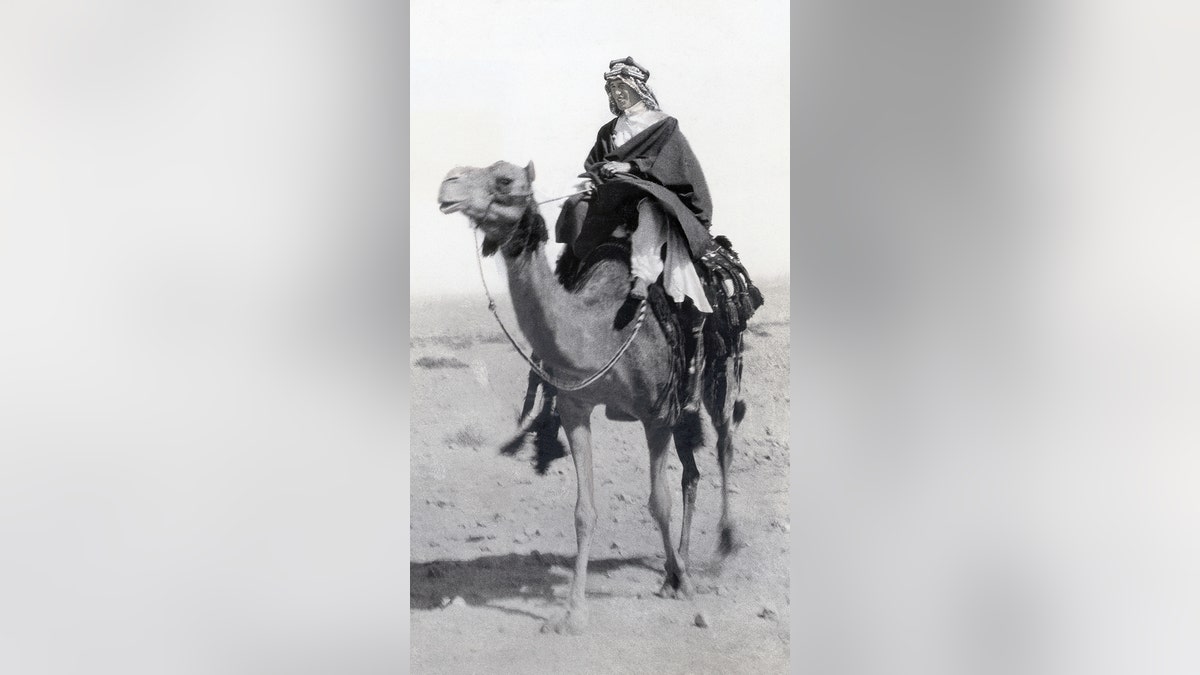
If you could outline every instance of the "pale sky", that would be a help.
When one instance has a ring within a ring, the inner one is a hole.
[[[728,235],[756,279],[786,274],[789,267],[789,6],[784,0],[737,3],[705,1],[629,2],[470,0],[453,3],[419,0],[411,5],[411,293],[415,296],[482,291],[473,250],[473,235],[464,216],[441,214],[435,196],[441,180],[453,166],[484,166],[499,160],[522,164],[532,160],[536,167],[535,193],[539,201],[570,193],[599,127],[610,119],[602,75],[611,59],[632,56],[651,71],[650,83],[664,111],[678,119],[704,170],[714,201],[714,233]],[[542,205],[542,213],[552,227],[561,203]],[[485,265],[493,289],[504,288],[492,262]]]

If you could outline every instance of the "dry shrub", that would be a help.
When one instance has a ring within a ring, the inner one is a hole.
[[[483,446],[487,440],[482,431],[477,427],[473,425],[469,425],[460,429],[456,432],[448,435],[444,439],[447,444],[463,447],[468,447],[477,448]]]
[[[429,369],[448,368],[466,368],[469,366],[457,358],[453,357],[436,357],[424,356],[415,360],[414,365],[418,367]]]

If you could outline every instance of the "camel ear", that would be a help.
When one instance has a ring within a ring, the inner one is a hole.
[[[532,159],[525,168],[528,180],[532,183],[535,179],[535,168]]]

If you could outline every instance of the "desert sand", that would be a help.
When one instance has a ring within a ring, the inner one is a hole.
[[[649,496],[648,453],[640,424],[608,421],[600,411],[593,414],[594,468],[599,517],[591,551],[588,586],[590,625],[582,637],[540,634],[542,621],[562,611],[575,554],[574,524],[575,476],[570,457],[556,461],[544,477],[534,474],[530,449],[514,457],[500,456],[497,448],[514,434],[528,368],[502,334],[481,295],[413,301],[411,319],[411,664],[413,673],[788,673],[790,637],[789,578],[789,383],[790,319],[786,279],[759,283],[767,300],[747,328],[743,395],[749,410],[740,430],[732,472],[733,502],[746,546],[722,562],[715,552],[720,503],[720,476],[711,439],[696,455],[701,474],[691,545],[691,572],[698,591],[692,601],[656,597],[663,576],[661,538],[646,506]],[[681,511],[678,460],[671,456],[673,533],[677,542]],[[511,307],[501,300],[500,316],[515,328]]]

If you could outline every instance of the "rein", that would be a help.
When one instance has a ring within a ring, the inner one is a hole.
[[[647,302],[646,298],[641,300],[634,327],[631,333],[614,355],[599,371],[576,383],[565,383],[552,376],[543,369],[522,350],[505,326],[498,313],[496,304],[487,285],[483,270],[480,247],[476,246],[477,259],[481,280],[488,302],[488,308],[493,314],[506,337],[520,356],[529,364],[531,368],[541,379],[562,391],[578,391],[594,383],[607,373],[625,353],[638,333],[644,321]],[[517,228],[514,227],[508,238],[499,248],[501,252],[516,234]],[[495,201],[494,196],[484,213],[483,220],[487,218]],[[478,227],[475,234],[478,238]]]
[[[583,194],[591,190],[581,190],[569,194],[554,198],[542,201],[535,203],[540,206],[540,205],[569,198],[576,195]]]
[[[539,206],[545,204],[565,199],[577,195],[586,193],[592,191],[584,189],[586,190],[581,190],[561,196],[541,201],[536,202],[534,206]],[[503,195],[507,198],[520,197],[527,197],[531,198],[534,194],[531,192],[523,192],[519,193],[511,193],[507,195]],[[491,204],[492,203],[496,202],[498,198],[494,195],[490,204],[489,202],[489,213]]]

